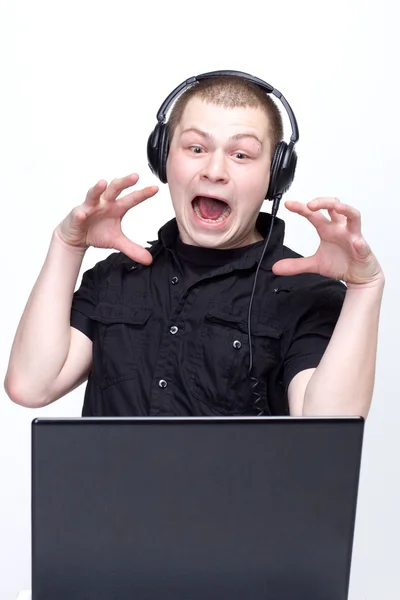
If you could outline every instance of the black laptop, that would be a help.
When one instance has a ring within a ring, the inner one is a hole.
[[[119,418],[35,419],[32,424],[32,600],[347,600],[348,594],[364,426],[363,418],[353,418],[236,417],[232,418]]]

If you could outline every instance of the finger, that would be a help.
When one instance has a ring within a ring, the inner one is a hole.
[[[352,234],[361,235],[361,220],[359,211],[348,205],[341,203],[338,198],[330,197],[320,197],[313,200],[306,205],[313,211],[323,210],[327,210],[332,221],[340,223],[346,223],[348,231]]]
[[[145,265],[150,265],[152,262],[152,256],[148,250],[137,244],[133,242],[128,238],[121,232],[116,241],[114,245],[115,249],[121,252],[133,260]]]
[[[337,223],[346,223],[346,220],[344,216],[339,214],[335,209],[328,209],[327,211],[332,222]]]
[[[107,182],[104,180],[99,180],[93,187],[88,190],[85,200],[85,204],[92,206],[99,202],[101,196],[104,192],[107,187]]]
[[[140,190],[136,190],[120,198],[118,202],[126,211],[147,199],[155,195],[160,189],[156,186],[150,186]]]
[[[324,210],[336,210],[336,206],[341,206],[342,204],[338,198],[332,197],[317,197],[307,203],[308,208],[313,211]]]
[[[318,273],[317,263],[314,255],[310,257],[304,258],[289,259],[285,259],[278,261],[273,265],[272,269],[275,274],[284,276],[295,275],[303,273]]]
[[[139,179],[139,174],[133,174],[120,178],[116,178],[110,183],[103,196],[105,201],[112,201],[116,200],[119,195],[124,190],[136,184]]]
[[[320,226],[329,221],[321,212],[315,212],[309,209],[307,205],[301,203],[296,201],[285,201],[285,207],[290,211],[296,213],[306,218],[315,226]]]
[[[339,203],[341,204],[336,209],[337,212],[346,217],[347,221],[347,228],[350,233],[361,237],[361,216],[360,212],[356,209],[346,204]]]

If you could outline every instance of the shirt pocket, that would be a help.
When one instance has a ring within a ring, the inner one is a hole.
[[[235,311],[232,306],[213,303],[208,307],[193,353],[192,368],[190,380],[191,392],[196,398],[223,414],[245,414],[250,412],[256,397],[252,395],[254,382],[250,379],[249,368],[250,364],[247,313]],[[281,343],[284,327],[282,323],[268,315],[253,315],[251,323],[251,339],[253,355],[253,368],[252,373],[259,381],[257,392],[263,397],[266,392],[266,378],[268,371],[279,363],[281,351]]]
[[[93,365],[92,374],[100,386],[104,388],[124,380],[136,378],[142,354],[143,341],[147,331],[147,324],[153,311],[152,307],[135,307],[124,305],[108,304],[104,302],[98,304],[91,318],[96,322],[93,349]]]

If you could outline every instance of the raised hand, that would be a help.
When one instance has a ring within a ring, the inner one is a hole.
[[[101,180],[89,190],[84,203],[74,208],[58,226],[55,232],[64,243],[72,247],[85,249],[90,246],[118,250],[137,262],[148,265],[152,262],[152,256],[146,249],[128,239],[121,230],[121,220],[130,209],[145,200],[155,195],[159,189],[156,185],[132,192],[120,198],[117,197],[126,189],[136,184],[139,178],[136,173],[122,178],[113,180],[108,186],[106,181]]]
[[[337,198],[318,198],[305,205],[294,201],[285,202],[287,209],[308,219],[315,228],[320,238],[320,244],[315,254],[307,258],[285,259],[278,261],[273,267],[273,272],[278,275],[293,275],[303,273],[318,273],[324,276],[344,281],[348,284],[361,285],[373,284],[383,278],[381,267],[364,238],[361,231],[361,217],[359,211],[352,207],[342,203]],[[329,218],[322,214],[322,209],[328,212]]]

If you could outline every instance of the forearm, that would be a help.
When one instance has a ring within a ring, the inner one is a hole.
[[[54,231],[44,264],[30,295],[16,332],[11,352],[10,359],[5,381],[5,387],[9,396],[16,401],[20,398],[35,395],[40,397],[61,371],[68,355],[70,340],[70,312],[74,290],[85,252],[83,249],[75,249],[67,247]]]
[[[353,285],[348,288],[341,313],[329,344],[319,365],[313,374],[307,386],[304,398],[303,415],[354,415],[366,417],[370,407],[374,386],[379,317],[384,284],[383,276],[378,282],[368,287]]]

